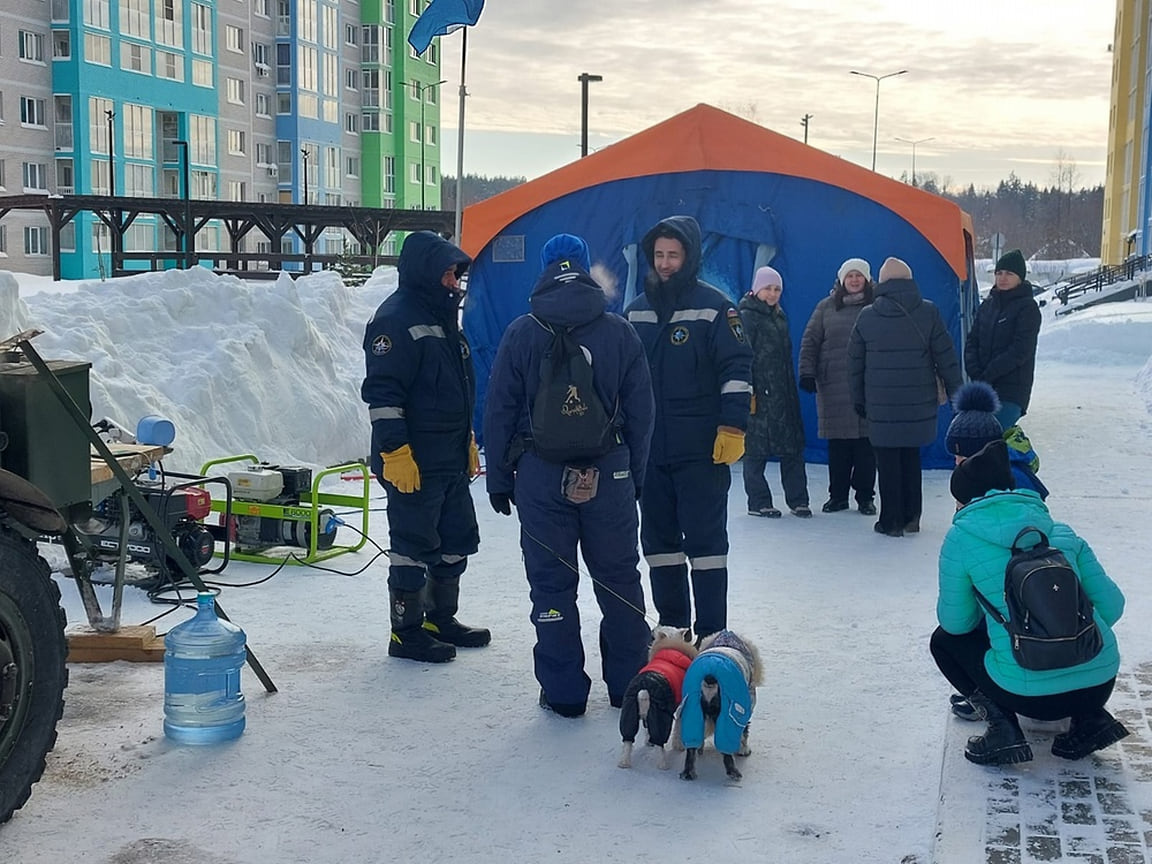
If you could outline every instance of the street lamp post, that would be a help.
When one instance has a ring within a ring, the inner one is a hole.
[[[109,185],[109,192],[110,196],[115,196],[114,155],[114,124],[115,112],[111,109],[106,109],[105,112],[107,118],[108,132],[108,149]]]
[[[581,84],[581,159],[588,155],[588,86],[590,82],[599,82],[604,79],[601,75],[582,73],[577,77]]]
[[[184,269],[190,269],[192,265],[192,259],[194,252],[194,234],[192,230],[190,195],[190,168],[189,145],[186,140],[176,140],[172,143],[182,151],[182,188],[184,204],[184,232],[183,237]]]
[[[301,147],[300,152],[302,156],[303,166],[302,180],[303,204],[308,204],[308,168],[309,152],[306,147]]]
[[[446,78],[438,81],[426,83],[413,80],[412,85],[416,91],[420,104],[420,125],[419,136],[421,147],[420,176],[421,198],[421,210],[425,209],[426,172],[425,151],[425,145],[427,134],[427,129],[425,123],[425,104],[424,91],[432,87],[437,87],[446,82]]]
[[[807,144],[808,140],[809,124],[811,119],[814,115],[810,113],[806,113],[802,118],[800,122],[804,129],[804,136],[803,143]]]
[[[930,137],[914,140],[897,137],[893,140],[911,145],[912,149],[911,185],[916,186],[916,147],[920,144],[935,140],[935,137]]]
[[[906,74],[908,70],[903,70],[878,76],[855,70],[850,70],[850,74],[873,79],[876,83],[875,107],[874,112],[874,129],[872,159],[872,170],[875,171],[876,167],[877,142],[878,122],[878,113],[880,86],[880,82],[885,79],[901,75]]]

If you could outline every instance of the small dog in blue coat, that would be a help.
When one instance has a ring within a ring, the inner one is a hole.
[[[680,776],[685,780],[696,780],[696,757],[703,749],[705,739],[711,734],[716,748],[722,754],[727,776],[733,780],[740,780],[743,774],[735,767],[734,755],[749,756],[748,732],[756,697],[756,689],[762,681],[762,666],[758,651],[750,641],[729,630],[723,630],[704,638],[700,652],[689,667],[683,686],[683,697],[673,735],[674,747],[686,749],[685,764]]]

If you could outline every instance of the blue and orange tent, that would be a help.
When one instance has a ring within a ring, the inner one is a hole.
[[[832,289],[840,263],[851,256],[869,260],[875,276],[883,259],[893,254],[909,263],[924,296],[938,304],[959,351],[979,300],[972,258],[974,234],[970,217],[950,201],[880,175],[703,103],[580,160],[465,209],[463,217],[463,247],[473,258],[462,322],[472,345],[478,380],[477,429],[492,363],[502,334],[511,320],[528,311],[528,297],[539,270],[539,250],[549,237],[564,230],[586,238],[597,274],[611,295],[613,309],[620,312],[642,289],[647,266],[638,244],[648,229],[663,217],[684,213],[696,217],[705,235],[701,278],[737,299],[748,290],[755,269],[768,263],[782,274],[785,288],[782,304],[788,314],[795,348],[814,306]],[[815,400],[803,398],[808,461],[826,462],[826,444],[816,437]],[[938,443],[925,451],[926,467],[951,467],[952,461],[940,443],[949,418],[943,410]]]

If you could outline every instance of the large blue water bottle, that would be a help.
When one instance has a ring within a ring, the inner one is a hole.
[[[240,688],[240,672],[246,658],[244,631],[235,625],[217,618],[213,593],[198,593],[196,616],[172,628],[165,637],[165,669],[164,730],[167,736],[180,743],[209,744],[238,738],[245,728],[245,701]]]

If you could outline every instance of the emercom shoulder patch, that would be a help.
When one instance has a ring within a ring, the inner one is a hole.
[[[742,344],[745,342],[744,330],[742,320],[738,311],[732,307],[727,310],[727,323],[737,341]]]

